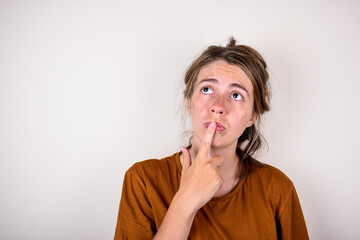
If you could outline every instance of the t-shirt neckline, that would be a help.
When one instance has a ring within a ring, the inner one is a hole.
[[[219,197],[213,197],[208,203],[214,202],[218,202],[230,199],[231,198],[239,192],[243,185],[245,180],[245,178],[242,178],[238,183],[234,189],[229,193],[223,196]],[[175,157],[176,162],[178,170],[178,173],[180,177],[179,179],[181,178],[182,166],[180,159],[180,153],[182,152],[178,151],[180,152],[175,153],[174,157]]]

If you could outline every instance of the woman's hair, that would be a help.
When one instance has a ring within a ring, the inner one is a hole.
[[[258,114],[258,118],[252,126],[248,127],[238,139],[237,147],[237,151],[240,157],[240,177],[243,177],[249,174],[251,169],[251,163],[261,166],[262,164],[252,157],[257,150],[262,146],[264,139],[258,130],[260,123],[261,115],[270,110],[270,93],[269,76],[267,70],[266,71],[267,66],[261,55],[254,49],[245,45],[236,45],[236,41],[232,36],[226,46],[227,47],[217,46],[210,46],[191,64],[185,75],[184,84],[185,82],[184,99],[191,99],[194,91],[194,87],[200,70],[205,66],[217,60],[223,60],[230,64],[236,65],[242,69],[250,79],[253,86],[254,104],[253,111]]]

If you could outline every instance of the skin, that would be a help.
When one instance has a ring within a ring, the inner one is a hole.
[[[187,100],[190,115],[191,115],[194,134],[193,144],[190,150],[180,146],[182,152],[180,159],[183,166],[179,190],[175,195],[162,223],[154,239],[187,239],[196,212],[212,198],[223,196],[232,191],[239,179],[238,172],[238,164],[239,160],[236,154],[237,140],[247,127],[251,126],[257,117],[253,110],[253,87],[251,81],[240,67],[229,64],[221,59],[211,63],[201,69],[196,81],[192,98]],[[216,123],[221,124],[220,129]]]

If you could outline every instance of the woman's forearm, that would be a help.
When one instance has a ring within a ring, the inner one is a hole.
[[[197,211],[192,210],[188,204],[177,194],[176,194],[173,199],[165,216],[163,222],[162,222],[158,231],[153,240],[166,240],[170,239],[175,240],[184,240],[188,239],[189,234],[195,215]]]

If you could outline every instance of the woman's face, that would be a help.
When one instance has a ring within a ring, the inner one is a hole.
[[[208,126],[211,121],[215,121],[217,125],[216,131],[213,139],[212,146],[221,148],[231,146],[235,147],[238,139],[247,127],[251,126],[254,122],[257,116],[253,111],[253,87],[251,81],[242,69],[235,65],[230,64],[223,60],[217,60],[203,67],[200,71],[196,80],[192,97],[188,102],[189,112],[191,116],[194,133],[193,146],[199,146],[204,136]]]

